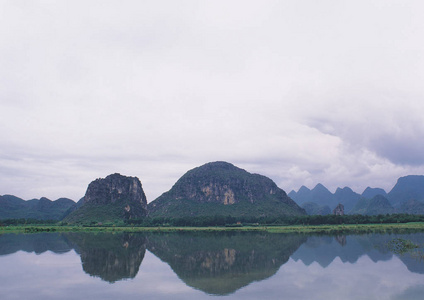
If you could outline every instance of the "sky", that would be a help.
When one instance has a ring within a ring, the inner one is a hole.
[[[168,189],[187,171],[211,161],[227,161],[250,172],[268,176],[287,193],[304,185],[310,188],[321,182],[334,193],[336,188],[348,186],[360,194],[368,186],[390,190],[400,176],[424,174],[424,1],[401,0],[285,0],[143,1],[74,0],[70,1],[2,0],[0,4],[0,195],[12,194],[24,199],[46,197],[53,200],[62,197],[80,200],[92,180],[116,173],[140,178],[149,203]]]

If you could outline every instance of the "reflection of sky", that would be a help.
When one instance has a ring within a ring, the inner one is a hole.
[[[338,257],[326,268],[321,267],[317,262],[307,266],[300,261],[296,262],[291,259],[284,265],[280,269],[276,275],[265,282],[252,284],[240,293],[247,299],[254,299],[259,296],[262,291],[267,290],[271,292],[270,299],[365,299],[390,299],[395,295],[401,293],[408,288],[412,286],[419,285],[424,283],[424,276],[419,274],[410,273],[402,262],[396,256],[388,261],[382,261],[375,263],[367,256],[362,256],[355,264],[343,263]]]
[[[83,272],[79,256],[73,251],[60,255],[49,252],[37,255],[20,251],[12,255],[0,256],[0,298],[5,300],[14,299],[93,299],[171,299],[175,300],[191,298],[196,299],[203,299],[211,297],[200,291],[195,290],[185,285],[170,268],[167,264],[162,262],[152,254],[147,251],[136,278],[117,282],[113,284],[107,283],[96,277],[91,277]],[[276,275],[266,280],[253,283],[224,298],[231,299],[326,299],[416,299],[424,291],[424,275],[409,272],[406,267],[398,257],[394,256],[391,260],[375,263],[367,256],[361,256],[355,264],[343,263],[338,257],[326,268],[321,267],[318,263],[313,263],[307,266],[300,261],[290,260],[280,268]]]

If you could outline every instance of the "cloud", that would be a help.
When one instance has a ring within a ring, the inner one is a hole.
[[[424,128],[420,119],[424,110],[424,106],[418,98],[407,94],[393,92],[387,96],[387,92],[365,89],[363,93],[357,94],[330,96],[330,100],[320,99],[321,107],[314,107],[314,113],[307,112],[302,115],[306,123],[322,132],[336,136],[342,139],[344,143],[353,149],[364,148],[371,151],[395,164],[417,166],[424,165],[424,156],[421,152],[424,133]]]
[[[0,115],[0,194],[14,193],[27,198],[46,196],[53,198],[64,196],[79,199],[90,181],[117,171],[141,178],[151,200],[167,190],[187,170],[210,161],[227,160],[248,170],[270,176],[285,190],[322,182],[328,186],[355,185],[359,188],[380,184],[388,188],[401,176],[413,172],[423,173],[422,140],[424,129],[420,121],[424,108],[422,103],[424,66],[422,57],[424,26],[420,12],[424,5],[419,1],[410,1],[406,4],[393,1],[347,1],[299,2],[263,1],[260,5],[254,1],[166,1],[159,4],[154,1],[75,1],[68,3],[37,1],[4,1],[2,5],[0,24],[1,47],[0,52]]]

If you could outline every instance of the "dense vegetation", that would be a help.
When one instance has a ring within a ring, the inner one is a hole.
[[[242,217],[238,218],[230,216],[222,216],[218,215],[212,216],[193,217],[171,218],[160,217],[150,218],[146,218],[138,220],[128,220],[125,224],[136,226],[154,227],[159,226],[192,226],[196,227],[213,226],[233,226],[256,225],[324,225],[351,224],[368,224],[420,222],[424,222],[424,215],[393,214],[391,215],[375,215],[371,216],[359,215],[350,215],[338,216],[334,215],[292,216],[270,217]]]
[[[116,173],[103,178],[96,179],[89,184],[85,196],[77,205],[76,209],[68,214],[63,220],[64,222],[78,224],[93,223],[108,223],[112,224],[118,222],[123,223],[124,219],[141,218],[147,215],[147,200],[140,181],[137,177],[132,177],[124,176]]]
[[[112,226],[161,227],[173,226],[178,227],[196,227],[219,226],[235,227],[269,225],[267,226],[308,225],[329,225],[352,224],[384,224],[416,222],[424,222],[424,215],[396,214],[388,214],[384,215],[375,215],[371,216],[359,215],[346,215],[342,216],[330,215],[295,216],[269,217],[262,217],[258,218],[252,217],[245,217],[219,216],[221,215],[209,216],[191,217],[173,218],[159,217],[128,220],[123,223],[119,221],[101,224],[95,221],[78,225],[97,227]],[[57,220],[16,219],[9,219],[0,221],[0,226],[27,225],[70,225],[65,222],[57,222]]]
[[[298,206],[291,198],[270,179],[264,176],[250,173],[231,164],[224,162],[212,162],[196,168],[189,171],[180,178],[170,190],[148,204],[149,215],[153,217],[180,218],[205,217],[212,215],[243,217],[265,216],[298,215],[304,215],[305,211]]]
[[[56,220],[46,220],[32,219],[28,219],[23,218],[19,219],[10,219],[0,220],[0,227],[3,226],[7,226],[26,225],[54,225],[58,224],[58,221]]]

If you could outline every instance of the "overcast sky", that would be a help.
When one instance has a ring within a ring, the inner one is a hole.
[[[62,197],[80,200],[90,181],[116,172],[140,178],[149,202],[168,190],[188,170],[211,161],[228,161],[250,172],[268,176],[287,192],[322,183],[333,192],[338,187],[349,186],[359,194],[368,186],[390,190],[400,176],[424,173],[424,0],[369,0],[215,1],[86,1],[42,1],[1,0],[0,5],[0,195],[12,194],[25,199],[47,197],[52,200]]]

